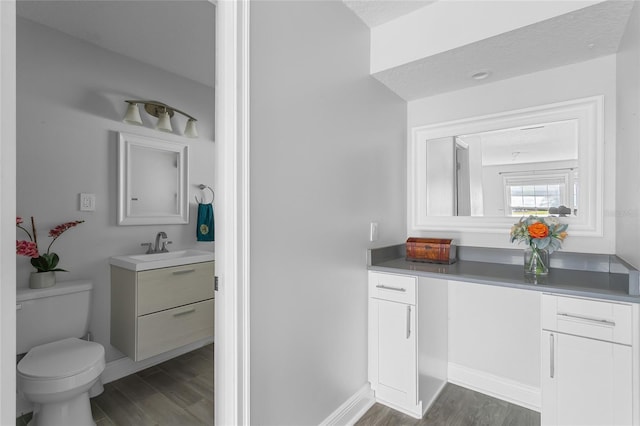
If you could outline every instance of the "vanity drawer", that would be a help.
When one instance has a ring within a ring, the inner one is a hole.
[[[211,299],[196,303],[139,317],[137,321],[138,328],[137,361],[183,346],[201,339],[213,336],[214,332],[214,300]]]
[[[547,294],[542,294],[542,325],[543,329],[590,338],[628,345],[632,345],[632,306],[628,304]]]
[[[205,262],[139,272],[137,282],[138,316],[212,298],[214,297],[214,262]]]
[[[403,303],[415,305],[416,295],[416,277],[404,275],[390,274],[369,271],[369,296],[375,298]]]

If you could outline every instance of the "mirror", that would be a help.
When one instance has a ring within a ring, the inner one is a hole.
[[[119,144],[118,225],[183,224],[189,223],[187,194],[188,176],[188,145],[180,143],[164,141],[125,133],[119,133]]]
[[[492,229],[504,228],[515,222],[513,218],[532,215],[544,216],[551,215],[566,218],[565,222],[571,223],[573,231],[585,235],[593,235],[601,233],[603,124],[602,119],[603,97],[593,97],[488,116],[414,128],[408,154],[410,230],[461,230],[485,232]]]
[[[504,216],[517,217],[533,215],[558,215],[562,216],[577,215],[579,186],[578,171],[578,133],[577,120],[567,120],[530,126],[525,126],[427,140],[427,214],[431,216]]]

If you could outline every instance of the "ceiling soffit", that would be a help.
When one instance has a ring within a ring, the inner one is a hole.
[[[634,1],[608,1],[598,4],[496,36],[386,70],[372,75],[404,99],[409,101],[451,91],[493,82],[525,74],[580,62],[616,53]],[[490,77],[480,81],[472,79],[470,75],[483,70],[489,71]]]

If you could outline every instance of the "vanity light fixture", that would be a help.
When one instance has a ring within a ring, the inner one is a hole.
[[[166,132],[172,132],[171,119],[176,112],[181,114],[188,118],[184,133],[184,136],[191,138],[197,138],[198,134],[196,124],[197,119],[182,111],[160,102],[148,100],[124,100],[129,104],[123,121],[135,125],[143,125],[138,105],[142,103],[146,112],[151,115],[158,118],[156,129]]]

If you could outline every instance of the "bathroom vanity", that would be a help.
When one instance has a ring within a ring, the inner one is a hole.
[[[581,424],[640,425],[640,298],[637,294],[638,270],[628,270],[612,261],[609,272],[603,272],[608,256],[591,270],[553,268],[547,278],[538,280],[526,280],[521,265],[464,259],[453,265],[439,265],[408,262],[401,255],[401,246],[390,249],[371,250],[369,270],[369,379],[377,401],[417,418],[421,418],[447,382],[452,382],[541,412],[542,425]]]
[[[157,268],[140,270],[127,269],[123,259],[112,258],[111,271],[111,344],[136,362],[180,347],[214,335],[214,261],[197,262]]]

